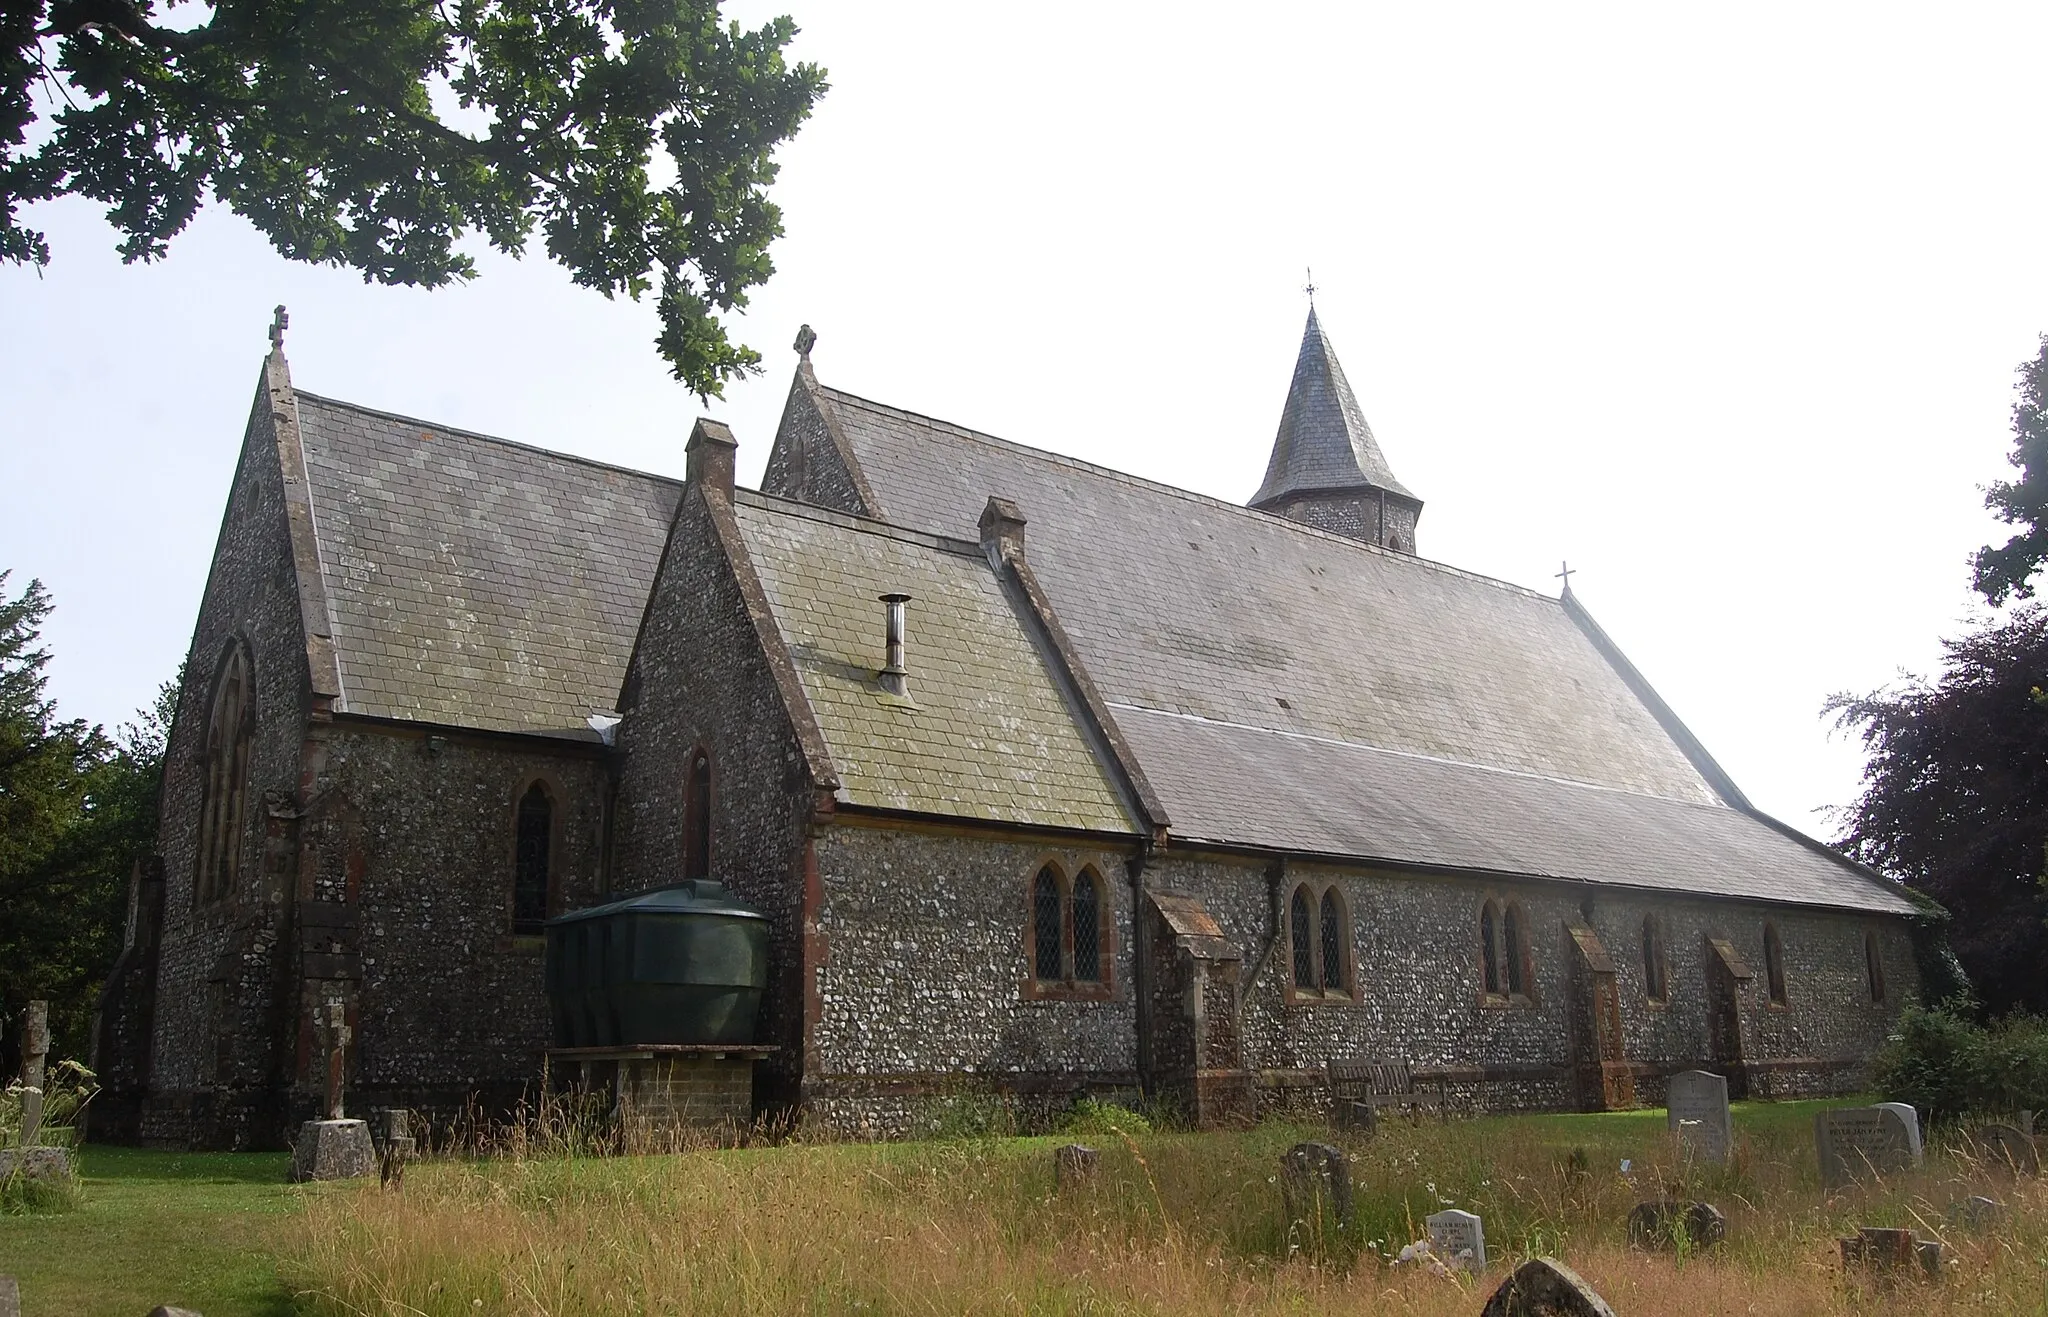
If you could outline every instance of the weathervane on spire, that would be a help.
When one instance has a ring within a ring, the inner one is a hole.
[[[1304,288],[1312,307],[1315,294],[1317,290],[1313,280],[1312,267],[1306,267],[1307,281]]]
[[[273,352],[282,352],[285,331],[289,325],[289,317],[286,308],[282,303],[274,308],[273,320],[269,328],[269,339]]]

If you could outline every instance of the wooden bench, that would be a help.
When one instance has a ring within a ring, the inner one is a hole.
[[[1407,1061],[1331,1061],[1327,1067],[1334,1114],[1339,1125],[1376,1125],[1379,1111],[1388,1108],[1406,1108],[1412,1116],[1428,1108],[1442,1117],[1445,1111],[1445,1093],[1440,1079],[1433,1091],[1418,1088]]]

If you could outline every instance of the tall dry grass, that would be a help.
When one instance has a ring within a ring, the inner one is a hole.
[[[1275,1125],[1232,1135],[1163,1133],[1104,1139],[1097,1183],[1061,1194],[1053,1186],[1051,1140],[970,1140],[890,1145],[800,1145],[612,1158],[537,1153],[423,1163],[396,1194],[351,1185],[318,1192],[290,1226],[286,1273],[314,1312],[380,1314],[815,1313],[1218,1314],[1362,1311],[1471,1315],[1519,1255],[1559,1255],[1594,1283],[1622,1315],[2034,1312],[2048,1310],[2048,1194],[2037,1181],[2013,1182],[1951,1148],[1936,1148],[1925,1171],[1830,1198],[1816,1184],[1807,1112],[1756,1108],[1733,1168],[1701,1168],[1677,1160],[1654,1119],[1526,1118],[1396,1127],[1352,1148],[1358,1207],[1348,1225],[1282,1220],[1278,1157],[1296,1139],[1330,1134]],[[1885,1290],[1842,1275],[1833,1238],[1859,1224],[1905,1224],[1948,1241],[1953,1256],[1944,1281]],[[1631,1204],[1666,1191],[1708,1198],[1729,1214],[1730,1243],[1706,1254],[1644,1256],[1627,1250],[1622,1223]],[[1445,1278],[1387,1260],[1446,1202],[1482,1213],[1494,1261],[1483,1276]],[[2010,1213],[1987,1231],[1949,1223],[1949,1205],[1978,1191],[2003,1199]]]

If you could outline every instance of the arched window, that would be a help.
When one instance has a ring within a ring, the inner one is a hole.
[[[194,890],[198,901],[213,901],[230,895],[235,887],[241,856],[250,754],[254,727],[254,695],[247,649],[238,641],[230,643],[217,668],[208,724],[198,861]]]
[[[687,784],[684,836],[684,879],[689,880],[708,879],[711,875],[711,816],[712,794],[711,769],[708,753],[700,748],[692,755]]]
[[[1034,975],[1041,981],[1056,982],[1062,979],[1062,897],[1060,879],[1052,866],[1045,866],[1035,877],[1033,888]]]
[[[1316,988],[1316,953],[1314,941],[1313,915],[1307,886],[1296,887],[1290,903],[1289,922],[1292,958],[1293,984],[1296,989],[1312,991]]]
[[[1344,931],[1348,926],[1337,891],[1332,887],[1324,891],[1319,910],[1319,922],[1322,980],[1322,987],[1327,992],[1345,992],[1347,985],[1344,958]]]
[[[1484,992],[1489,995],[1503,995],[1503,987],[1500,969],[1498,943],[1498,929],[1499,919],[1496,904],[1488,900],[1482,907],[1481,928]]]
[[[551,898],[550,874],[554,826],[554,803],[546,787],[536,780],[520,798],[516,812],[512,915],[514,935],[537,934],[550,912]]]
[[[1645,916],[1642,932],[1642,948],[1644,971],[1645,994],[1652,1001],[1663,1002],[1667,997],[1667,988],[1664,941],[1655,915]]]
[[[1875,931],[1866,931],[1864,941],[1867,983],[1870,1001],[1879,1004],[1885,1000],[1885,982],[1878,938]]]
[[[1507,990],[1510,995],[1525,995],[1527,990],[1525,979],[1525,940],[1520,907],[1512,903],[1507,906],[1503,923],[1504,937],[1503,959]]]
[[[1769,1005],[1782,1006],[1787,1004],[1787,991],[1782,942],[1777,927],[1772,923],[1766,923],[1764,930],[1764,960]]]
[[[1073,977],[1078,981],[1096,982],[1101,979],[1099,940],[1099,907],[1096,878],[1092,870],[1083,870],[1073,884],[1071,905],[1073,959]]]

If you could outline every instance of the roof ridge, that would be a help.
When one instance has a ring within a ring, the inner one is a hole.
[[[935,534],[794,499],[735,486],[733,497],[734,504],[801,518],[957,555],[985,561],[984,551],[979,543],[956,537]]]
[[[1203,493],[1066,455],[1027,445],[821,384],[820,388],[834,399],[917,420],[943,431],[1057,465],[1071,467],[1151,491],[1163,493],[1334,544],[1396,560],[1554,605],[1560,604],[1560,599],[1530,588],[1414,554],[1383,547]]]
[[[1259,732],[1290,739],[1316,743],[1537,781],[1652,800],[1682,807],[1741,814],[1750,812],[1732,806],[1726,802],[1708,803],[1689,801],[1655,793],[1578,779],[1375,745],[1364,742],[1288,729],[1275,728],[1125,702],[1110,701],[1111,708],[1180,719],[1214,726]]]
[[[442,434],[485,442],[575,464],[642,478],[680,487],[685,483],[683,479],[641,469],[453,426],[424,418],[388,411],[296,388],[294,392],[301,401],[307,400],[380,418],[423,427]]]

